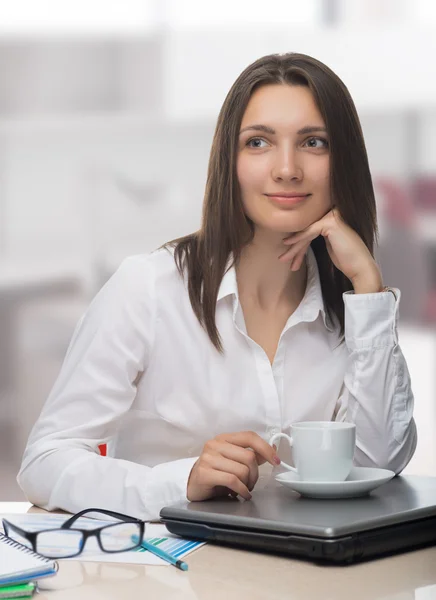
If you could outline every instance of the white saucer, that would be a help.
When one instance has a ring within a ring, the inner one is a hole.
[[[275,478],[280,484],[297,492],[304,496],[314,498],[351,498],[366,495],[374,489],[392,479],[396,474],[392,471],[384,469],[373,468],[353,467],[350,474],[345,481],[322,482],[306,481],[302,481],[296,473],[289,471],[279,474]]]

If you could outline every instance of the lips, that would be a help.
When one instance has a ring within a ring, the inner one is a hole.
[[[301,197],[305,197],[310,194],[300,193],[292,193],[282,192],[279,192],[275,193],[270,193],[264,194],[270,197],[284,197],[288,198]]]
[[[266,194],[270,201],[277,205],[282,206],[292,206],[300,203],[310,196],[310,194],[293,194],[289,193],[287,194],[279,194],[275,195],[271,194]]]

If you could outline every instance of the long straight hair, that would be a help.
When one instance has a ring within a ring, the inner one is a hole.
[[[360,236],[372,255],[377,233],[376,207],[372,182],[362,130],[354,103],[346,87],[337,75],[323,63],[307,55],[295,53],[269,55],[256,60],[239,75],[227,95],[219,114],[210,154],[200,231],[165,243],[164,248],[174,248],[174,258],[181,277],[186,275],[190,302],[198,320],[219,352],[224,351],[215,320],[217,297],[229,257],[233,255],[232,265],[237,264],[244,246],[253,240],[255,229],[254,223],[244,213],[236,170],[236,164],[239,132],[243,116],[251,96],[258,87],[273,84],[308,86],[324,120],[329,137],[330,159],[330,194],[344,221]],[[342,293],[352,289],[352,283],[333,264],[328,254],[324,238],[320,236],[311,242],[318,266],[325,309],[331,320],[337,319],[340,337],[344,336],[344,307]]]

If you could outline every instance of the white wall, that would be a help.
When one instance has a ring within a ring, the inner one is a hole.
[[[38,124],[11,127],[3,137],[5,147],[3,188],[6,219],[4,247],[6,255],[12,258],[45,257],[52,255],[54,247],[60,259],[79,263],[89,261],[98,256],[110,262],[131,253],[151,250],[169,239],[197,229],[199,225],[210,141],[212,130],[207,124],[197,123],[195,127],[187,129],[162,122],[146,122],[140,119],[102,118],[99,125],[98,119],[78,119],[45,126]]]
[[[195,31],[171,31],[166,34],[165,69],[165,111],[169,118],[184,119],[216,115],[232,83],[243,69],[258,57],[269,53],[294,51],[309,54],[330,66],[344,81],[351,93],[359,110],[389,110],[412,108],[422,110],[436,105],[436,79],[433,75],[433,61],[436,54],[436,38],[433,25],[426,27],[401,27],[389,28],[384,27],[354,27],[327,29],[323,27],[248,27],[238,30],[230,29],[224,33],[212,30]]]

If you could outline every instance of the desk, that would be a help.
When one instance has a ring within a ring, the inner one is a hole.
[[[342,567],[317,565],[307,562],[219,546],[207,545],[187,557],[189,572],[182,572],[170,566],[148,566],[70,561],[60,562],[58,576],[45,580],[46,585],[56,586],[57,590],[41,591],[37,600],[108,600],[137,598],[167,600],[257,600],[279,600],[283,599],[304,600],[373,600],[378,599],[431,600],[436,598],[436,547],[415,551],[356,565]],[[0,513],[44,512],[26,503],[0,503]]]

